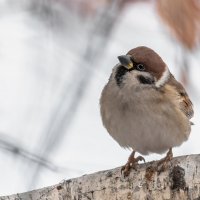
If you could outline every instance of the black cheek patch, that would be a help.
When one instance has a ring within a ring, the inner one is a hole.
[[[141,84],[154,84],[155,81],[151,78],[149,77],[147,77],[140,75],[138,76],[137,77],[137,78]]]

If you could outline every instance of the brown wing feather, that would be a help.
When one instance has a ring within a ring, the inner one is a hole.
[[[190,119],[193,117],[194,113],[193,109],[193,105],[189,97],[181,83],[178,82],[173,76],[172,74],[169,80],[168,84],[175,88],[177,92],[180,110]]]

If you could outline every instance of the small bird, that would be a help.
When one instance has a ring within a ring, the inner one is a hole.
[[[184,88],[174,77],[170,72],[169,68],[157,53],[148,47],[140,46],[129,51],[126,55],[118,56],[119,62],[113,69],[110,77],[102,92],[100,100],[100,108],[103,125],[104,125],[108,132],[119,144],[122,148],[131,148],[133,151],[129,158],[127,163],[121,168],[126,177],[129,173],[131,168],[135,168],[139,161],[145,161],[142,156],[135,157],[135,152],[145,155],[152,153],[162,154],[168,150],[166,157],[160,160],[158,164],[165,168],[167,164],[173,157],[172,148],[180,145],[187,140],[190,134],[192,122],[190,120],[193,116],[193,105]]]

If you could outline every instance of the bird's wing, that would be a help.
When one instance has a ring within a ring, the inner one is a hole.
[[[170,79],[169,80],[168,84],[175,88],[175,89],[177,92],[177,98],[179,107],[182,112],[190,119],[193,117],[194,113],[193,109],[193,105],[189,97],[181,83],[180,83],[171,75]]]

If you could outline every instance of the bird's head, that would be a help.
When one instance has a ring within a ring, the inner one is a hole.
[[[115,68],[115,75],[114,77],[116,82],[119,87],[123,86],[124,84],[137,85],[152,85],[158,88],[163,86],[168,80],[170,76],[170,72],[167,66],[158,54],[148,47],[141,46],[131,50],[125,55],[119,56],[118,59],[119,59],[119,63]]]

